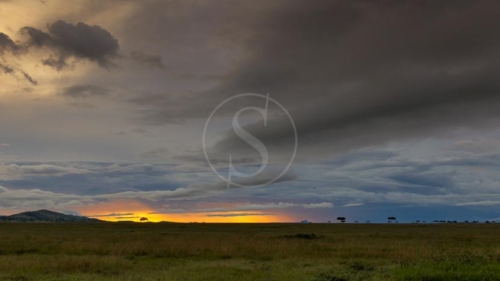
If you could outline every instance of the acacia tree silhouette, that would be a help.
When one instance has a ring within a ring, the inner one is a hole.
[[[140,218],[140,220],[141,222],[145,222],[149,220],[145,217],[144,217]]]

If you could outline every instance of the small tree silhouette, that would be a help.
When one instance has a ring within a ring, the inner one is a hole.
[[[147,219],[149,218],[144,217],[140,218],[140,221],[142,222],[146,222],[149,220]]]
[[[345,217],[337,217],[337,220],[343,223],[345,223],[346,219]]]
[[[391,217],[393,216],[387,218],[388,220],[388,222],[395,221],[396,219],[396,217]]]

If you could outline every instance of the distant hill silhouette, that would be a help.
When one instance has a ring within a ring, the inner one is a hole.
[[[81,216],[69,215],[52,211],[41,209],[43,210],[24,212],[7,216],[0,216],[0,222],[103,222],[97,219],[85,217],[86,216]]]

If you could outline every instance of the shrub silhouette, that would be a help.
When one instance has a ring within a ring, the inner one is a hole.
[[[279,237],[282,238],[290,238],[307,239],[307,240],[316,239],[325,238],[325,236],[322,236],[314,234],[315,233],[308,234],[298,233],[300,234],[290,235],[284,235]]]

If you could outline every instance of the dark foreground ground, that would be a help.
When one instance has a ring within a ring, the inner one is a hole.
[[[299,281],[386,280],[500,280],[500,224],[385,225],[367,224],[144,224],[120,224],[114,223],[86,224],[0,223],[0,280],[207,280]]]

